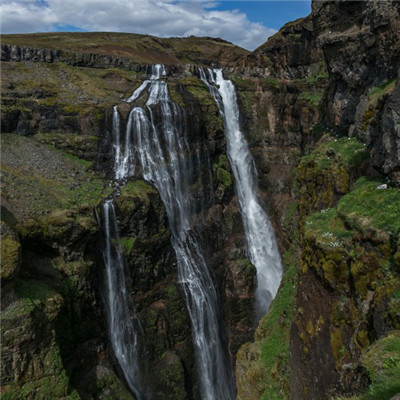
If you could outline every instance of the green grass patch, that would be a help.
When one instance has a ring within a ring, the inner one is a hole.
[[[394,331],[387,336],[374,343],[363,356],[363,364],[366,368],[369,374],[372,383],[366,393],[361,396],[361,400],[389,400],[391,397],[400,392],[400,331]]]
[[[290,332],[291,327],[295,313],[296,306],[296,294],[298,279],[298,274],[296,266],[297,258],[296,245],[294,245],[283,255],[283,263],[286,268],[280,288],[268,312],[260,322],[260,325],[256,332],[255,337],[256,341],[260,339],[261,355],[261,360],[266,371],[268,381],[262,383],[266,388],[261,398],[262,400],[279,399],[289,399],[289,377],[290,373],[288,365],[290,356],[289,352]]]
[[[306,237],[314,237],[319,244],[330,247],[337,248],[342,247],[344,243],[349,243],[354,236],[355,232],[347,229],[344,224],[343,220],[339,217],[336,209],[330,208],[317,213],[315,213],[307,217],[305,224],[305,233]]]
[[[379,99],[383,96],[389,94],[393,91],[395,87],[397,82],[397,78],[395,78],[388,81],[381,85],[374,87],[369,93],[369,100],[368,104],[371,105],[376,105]]]
[[[26,383],[19,387],[12,385],[7,392],[1,395],[2,400],[41,400],[54,399],[77,400],[81,399],[77,391],[73,390],[71,391],[69,387],[69,379],[64,369],[60,373],[60,374],[49,377],[45,377],[41,379]]]
[[[23,280],[19,279],[16,284],[15,288],[16,300],[1,313],[1,319],[7,320],[22,317],[20,316],[28,315],[38,306],[49,299],[61,296],[53,289],[40,281],[34,280]]]
[[[132,237],[121,237],[120,239],[120,243],[123,251],[125,255],[130,255],[132,251],[136,238]]]
[[[321,145],[309,155],[302,158],[300,162],[300,166],[313,161],[317,167],[320,170],[329,168],[333,163],[342,164],[347,168],[354,168],[370,158],[368,149],[356,138],[344,138],[346,137],[330,141]]]
[[[137,180],[131,181],[130,181],[123,187],[121,191],[121,195],[126,196],[139,197],[141,198],[145,196],[147,197],[149,193],[157,193],[156,189],[153,187],[148,183],[142,180],[138,179]]]
[[[353,228],[365,232],[370,230],[387,232],[394,237],[398,237],[400,233],[400,188],[376,189],[383,182],[363,176],[355,183],[353,191],[342,198],[337,205],[337,209],[340,216]]]
[[[307,91],[300,94],[299,99],[307,101],[310,105],[314,106],[318,106],[320,103],[323,96],[323,93],[317,93],[307,92]]]
[[[327,71],[325,70],[324,70],[317,73],[318,72],[312,72],[306,79],[307,84],[312,85],[325,81],[329,78],[329,75]]]

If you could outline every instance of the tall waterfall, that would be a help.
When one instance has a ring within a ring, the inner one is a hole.
[[[161,79],[166,75],[163,65],[155,65],[149,79],[144,81],[125,102],[132,103],[148,90],[148,97],[145,107],[133,107],[129,115],[124,140],[120,140],[120,126],[118,110],[114,108],[113,132],[114,137],[115,175],[116,179],[123,179],[133,174],[135,159],[144,179],[154,184],[158,190],[166,209],[172,236],[172,244],[176,253],[178,268],[178,277],[183,289],[186,304],[190,317],[202,400],[233,400],[235,396],[235,388],[232,369],[228,353],[228,347],[222,333],[222,318],[219,297],[202,249],[200,237],[193,220],[199,204],[189,187],[199,179],[195,172],[200,170],[198,153],[190,148],[187,138],[186,117],[184,110],[171,101],[168,91],[167,82]],[[118,331],[115,336],[111,327],[114,350],[132,391],[136,394],[137,388],[130,384],[128,377],[135,374],[135,362],[118,356],[120,341],[129,339],[127,335]],[[120,304],[122,311],[110,305],[110,323],[120,327],[129,326],[128,315],[124,310],[125,305]],[[112,213],[112,202],[106,202],[104,215]],[[117,278],[108,276],[111,287],[116,279],[122,284],[120,280],[124,278],[122,272]],[[110,264],[122,264],[118,257],[110,257]],[[136,344],[136,335],[130,332],[132,339],[132,345]],[[128,301],[120,296],[117,300],[121,303]],[[134,372],[124,372],[130,368]],[[110,302],[116,300],[109,297]]]
[[[232,82],[223,78],[222,70],[208,70],[208,80],[203,69],[200,69],[200,77],[209,89],[217,104],[224,121],[228,157],[234,174],[238,201],[244,224],[248,250],[250,260],[257,270],[256,309],[259,318],[266,312],[279,287],[282,275],[282,268],[280,256],[272,226],[266,213],[261,206],[257,196],[256,168],[247,143],[241,130],[239,120],[239,109],[235,89]]]
[[[144,399],[147,391],[144,387],[141,378],[141,373],[138,362],[140,353],[137,333],[140,328],[139,321],[131,319],[129,306],[131,303],[130,293],[127,287],[124,262],[120,242],[115,212],[112,199],[104,201],[103,208],[103,218],[104,224],[103,228],[105,240],[105,246],[103,250],[103,257],[106,269],[106,306],[111,342],[115,356],[124,374],[126,381],[137,400]]]

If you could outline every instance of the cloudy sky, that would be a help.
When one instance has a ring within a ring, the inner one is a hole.
[[[1,24],[1,33],[25,33],[55,31],[110,31],[144,33],[164,37],[193,35],[219,37],[251,50],[261,44],[286,22],[307,15],[310,11],[311,0],[277,1],[230,1],[208,2],[192,0],[185,1],[167,0],[3,0]]]

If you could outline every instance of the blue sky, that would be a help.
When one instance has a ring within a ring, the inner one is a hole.
[[[285,23],[310,14],[311,0],[284,1],[207,1],[189,0],[185,1],[167,0],[3,0],[1,27],[3,33],[24,33],[58,31],[107,31],[141,33],[164,37],[176,36],[181,37],[189,35],[219,37],[251,50],[263,43]]]
[[[219,3],[216,8],[218,10],[230,10],[237,9],[246,14],[249,19],[253,22],[257,22],[262,23],[266,26],[278,30],[286,23],[307,15],[311,12],[311,0],[299,0],[295,1],[223,1]]]

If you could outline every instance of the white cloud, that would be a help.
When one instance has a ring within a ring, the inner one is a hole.
[[[20,33],[54,31],[59,26],[71,26],[90,31],[108,31],[142,33],[163,37],[196,35],[203,36],[220,37],[251,50],[261,44],[276,31],[261,24],[249,21],[246,15],[237,10],[227,11],[219,11],[214,9],[215,3],[205,3],[192,1],[180,2],[173,2],[168,0],[41,0],[3,0],[2,17],[2,33]]]

